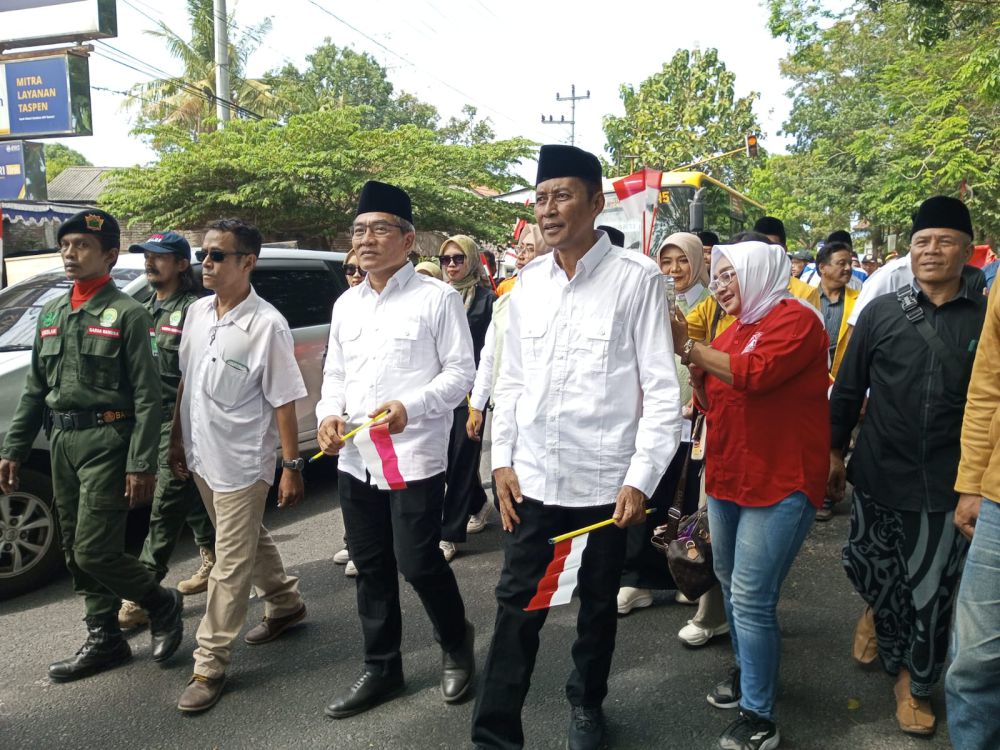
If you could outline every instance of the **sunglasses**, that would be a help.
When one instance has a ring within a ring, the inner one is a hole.
[[[367,271],[363,270],[360,266],[353,264],[346,264],[342,267],[346,276],[352,276],[356,274],[360,274],[363,278],[367,276]]]
[[[454,265],[459,266],[463,264],[466,259],[465,255],[442,255],[437,257],[440,264],[443,267],[454,264]]]
[[[198,262],[204,262],[206,258],[210,258],[213,263],[221,263],[225,261],[227,257],[232,257],[248,255],[252,253],[238,251],[233,253],[228,253],[218,250],[207,251],[201,250],[195,251],[195,256]]]

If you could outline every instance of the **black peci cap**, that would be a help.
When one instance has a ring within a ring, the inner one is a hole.
[[[913,218],[912,234],[924,229],[933,228],[944,228],[960,231],[968,235],[972,239],[974,235],[970,214],[966,205],[958,199],[947,196],[940,195],[929,198],[922,203]]]
[[[409,196],[403,189],[386,183],[375,181],[368,181],[362,188],[359,198],[357,215],[372,212],[379,212],[392,214],[412,224],[413,222],[411,201]]]
[[[577,147],[555,144],[557,145],[544,145],[540,148],[536,178],[536,185],[550,179],[565,177],[576,177],[587,181],[600,183],[602,178],[602,170],[600,162],[596,156]]]

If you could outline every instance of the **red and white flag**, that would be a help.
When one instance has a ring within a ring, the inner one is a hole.
[[[577,586],[583,553],[590,533],[588,533],[557,543],[554,548],[554,557],[540,580],[535,594],[524,611],[540,610],[570,602]]]
[[[632,174],[615,181],[613,185],[621,207],[627,218],[640,222],[643,230],[643,253],[649,253],[648,245],[651,239],[651,230],[656,214],[662,177],[662,172],[645,167]]]
[[[359,431],[353,439],[367,470],[379,489],[386,490],[400,490],[407,488],[406,482],[399,470],[398,459],[387,424],[381,424]]]

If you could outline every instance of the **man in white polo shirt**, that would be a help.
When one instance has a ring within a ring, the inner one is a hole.
[[[357,567],[357,601],[364,639],[364,665],[361,677],[326,709],[326,715],[339,720],[362,712],[400,693],[404,687],[400,647],[402,629],[398,577],[399,572],[413,586],[430,618],[442,650],[441,694],[446,703],[460,702],[471,690],[475,670],[473,626],[466,621],[464,604],[454,575],[439,548],[447,453],[454,404],[460,402],[471,387],[475,372],[471,338],[460,294],[442,282],[416,273],[407,258],[416,240],[410,198],[401,188],[372,180],[363,187],[352,231],[354,251],[367,274],[365,281],[344,293],[334,305],[321,399],[317,406],[318,442],[326,454],[339,454],[339,491],[351,558]],[[381,444],[395,449],[394,482],[380,490],[378,478],[390,473],[378,458],[358,451],[357,440],[371,435],[370,429],[345,444],[345,434],[384,412]]]
[[[216,294],[194,302],[189,308],[180,350],[181,383],[171,442],[170,469],[180,477],[192,475],[216,529],[216,562],[209,579],[206,613],[198,629],[194,673],[178,704],[178,710],[191,713],[209,710],[220,698],[234,640],[245,622],[252,587],[265,603],[264,620],[244,636],[245,643],[256,645],[271,641],[306,616],[296,577],[287,576],[279,553],[262,521],[266,500],[274,479],[279,441],[283,460],[278,493],[278,507],[294,506],[303,498],[302,460],[299,456],[295,400],[308,395],[295,358],[292,336],[284,316],[254,292],[249,280],[260,252],[261,236],[256,228],[232,218],[210,224],[197,257],[202,264],[204,286]]]

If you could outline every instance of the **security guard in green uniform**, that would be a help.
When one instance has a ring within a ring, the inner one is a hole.
[[[164,661],[176,651],[182,641],[182,596],[176,590],[162,588],[147,568],[123,550],[128,508],[148,503],[154,489],[161,415],[159,367],[150,342],[151,316],[140,304],[118,290],[109,275],[119,253],[120,230],[113,216],[94,208],[77,214],[61,225],[57,236],[66,276],[74,282],[71,292],[45,304],[41,312],[25,387],[0,453],[0,492],[9,493],[18,489],[20,464],[27,459],[38,430],[45,424],[49,433],[54,496],[64,552],[76,592],[84,597],[88,637],[76,655],[48,667],[52,680],[67,681],[107,669],[128,660],[132,653],[119,628],[117,615],[122,597],[137,601],[150,613],[153,660]]]
[[[159,467],[148,533],[139,559],[161,582],[167,573],[169,560],[186,522],[191,528],[201,553],[202,564],[196,573],[176,586],[183,595],[205,592],[214,562],[214,528],[192,478],[180,480],[171,473],[168,462],[171,424],[180,380],[179,351],[187,307],[199,297],[200,286],[191,268],[191,249],[187,239],[174,231],[154,234],[144,243],[132,245],[129,252],[144,253],[146,277],[154,292],[146,306],[153,318],[153,332],[159,356],[162,392],[162,419],[159,449]],[[124,629],[137,627],[148,622],[148,615],[138,603],[125,599],[118,616],[119,625]]]

